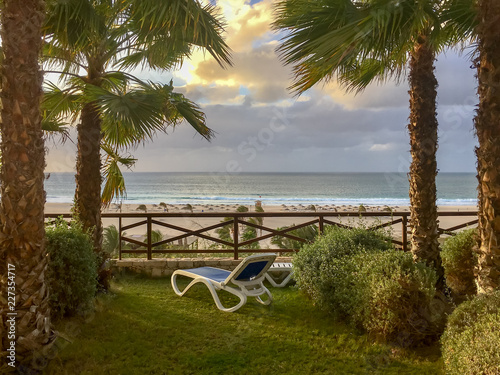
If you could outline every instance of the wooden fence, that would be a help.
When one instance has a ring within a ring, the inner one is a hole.
[[[103,221],[118,221],[119,245],[119,259],[125,254],[145,254],[149,260],[156,254],[231,253],[236,260],[239,254],[246,253],[268,252],[269,249],[248,248],[249,245],[278,236],[303,243],[308,241],[295,235],[291,232],[298,229],[313,225],[317,226],[318,232],[323,233],[326,226],[330,225],[348,228],[353,227],[358,219],[364,220],[368,229],[373,230],[400,225],[400,230],[393,230],[400,235],[392,237],[392,242],[404,251],[408,251],[408,244],[411,233],[409,212],[248,212],[241,213],[210,212],[206,213],[106,213],[102,214]],[[440,234],[445,235],[454,235],[456,231],[477,224],[477,211],[464,211],[462,212],[439,212],[439,218],[464,217],[465,222],[446,228],[439,228]],[[248,221],[248,218],[276,218],[294,220],[307,220],[298,224],[294,222],[281,229],[268,227]],[[166,228],[177,233],[153,243],[153,228]],[[209,248],[201,249],[187,246],[186,241],[192,237],[213,243]],[[259,230],[261,235],[243,241],[240,235],[244,226],[252,227]],[[232,242],[216,236],[215,230],[229,226]],[[145,235],[136,238],[126,235],[125,231],[136,228],[146,226]],[[198,228],[192,229],[193,219],[206,219],[219,220],[216,224],[203,225],[196,223]],[[45,214],[46,218],[52,218],[61,217],[68,218],[72,215]],[[281,253],[293,253],[299,249],[272,249]],[[184,224],[178,225],[173,223],[180,220],[185,221],[191,220],[191,225]],[[132,249],[123,249],[123,243],[132,245]]]

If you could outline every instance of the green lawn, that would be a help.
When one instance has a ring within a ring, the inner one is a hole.
[[[86,319],[87,323],[77,327],[74,321],[60,321],[57,327],[72,344],[60,338],[56,349],[57,355],[45,370],[47,374],[198,374],[391,374],[442,374],[442,366],[438,356],[423,357],[414,353],[402,353],[388,346],[373,344],[367,337],[340,323],[336,323],[330,316],[316,308],[294,287],[281,289],[271,288],[275,302],[270,306],[260,305],[253,299],[235,313],[225,313],[217,310],[205,285],[194,286],[183,298],[174,295],[169,278],[153,279],[136,276],[123,276],[113,283],[112,295],[100,298],[99,311]]]

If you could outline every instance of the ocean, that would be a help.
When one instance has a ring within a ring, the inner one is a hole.
[[[151,204],[163,202],[171,204],[251,204],[260,199],[264,205],[299,204],[409,205],[407,175],[403,173],[226,173],[150,173],[124,172],[127,194],[122,203],[139,204]],[[474,173],[440,173],[437,178],[438,194],[438,205],[477,205],[477,181]],[[47,202],[69,203],[73,200],[75,185],[73,173],[51,173],[45,181],[45,189],[47,193]]]

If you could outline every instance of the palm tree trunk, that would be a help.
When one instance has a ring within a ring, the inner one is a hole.
[[[478,80],[479,106],[475,120],[475,129],[479,145],[476,149],[477,160],[479,210],[478,214],[480,243],[478,250],[478,289],[480,293],[490,292],[500,287],[500,94],[500,2],[496,0],[480,0],[479,5],[479,25],[477,31],[479,39]]]
[[[81,120],[77,127],[78,137],[78,149],[76,169],[76,184],[74,210],[75,214],[82,223],[85,230],[91,231],[94,245],[94,249],[99,258],[99,263],[101,266],[99,270],[99,283],[101,287],[107,289],[109,285],[109,277],[108,272],[103,265],[106,259],[102,246],[101,198],[101,160],[100,153],[101,131],[101,119],[94,103],[89,103],[82,108],[81,116]]]
[[[12,369],[6,356],[12,354],[10,350],[14,345],[16,367],[23,366],[26,370],[38,367],[33,360],[49,347],[52,340],[50,314],[45,276],[47,261],[44,243],[44,214],[45,194],[43,186],[45,161],[45,153],[41,123],[40,102],[42,94],[42,75],[38,62],[41,46],[41,26],[45,15],[44,0],[3,0],[1,16],[1,34],[4,59],[2,66],[2,105],[1,140],[2,164],[1,171],[0,248],[1,254],[0,269],[2,296],[1,315],[2,319],[1,334],[2,349],[0,371]],[[15,339],[8,338],[7,332],[11,333],[15,326]],[[15,287],[8,283],[14,281],[15,274]]]
[[[444,271],[442,265],[438,240],[439,236],[438,227],[436,199],[436,178],[437,172],[436,153],[437,149],[438,127],[436,111],[437,81],[434,74],[434,65],[435,55],[433,49],[427,42],[427,36],[421,35],[416,43],[411,55],[409,80],[410,84],[410,122],[408,126],[410,138],[412,161],[409,174],[410,186],[410,204],[412,234],[411,241],[411,250],[416,260],[422,261],[431,266],[437,271],[440,281],[439,283],[442,287]]]

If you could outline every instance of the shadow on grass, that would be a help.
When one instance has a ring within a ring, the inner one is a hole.
[[[169,278],[151,279],[135,276],[124,276],[114,282],[112,290],[115,295],[95,317],[81,327],[81,332],[58,355],[50,364],[44,373],[63,374],[275,374],[440,374],[441,364],[411,355],[395,356],[390,347],[371,343],[367,337],[344,325],[336,322],[328,315],[316,308],[295,288],[271,288],[275,302],[270,306],[264,306],[251,299],[235,313],[226,313],[217,309],[207,288],[201,284],[195,286],[182,298],[175,295],[171,287]],[[220,296],[224,303],[236,302],[233,296],[226,293]]]

